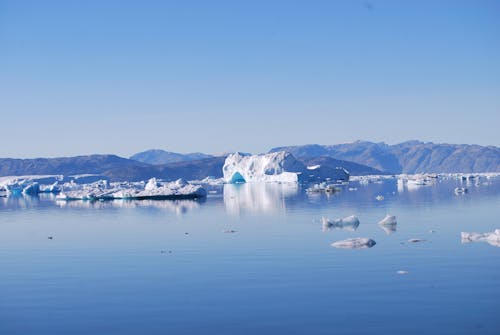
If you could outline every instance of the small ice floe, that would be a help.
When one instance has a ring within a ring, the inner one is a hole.
[[[331,220],[327,218],[323,217],[322,219],[323,231],[327,231],[329,229],[342,229],[351,231],[355,231],[359,225],[360,223],[359,219],[354,215],[349,216],[344,218]]]
[[[308,193],[323,193],[332,194],[336,192],[341,190],[341,189],[332,184],[329,184],[325,182],[321,182],[323,183],[315,184],[311,187],[307,188],[306,191]]]
[[[229,230],[225,230],[222,232],[230,234],[231,233],[235,233],[238,231],[231,229],[227,229]]]
[[[431,234],[436,232],[436,231],[431,229],[430,231],[429,229],[429,233],[431,233]]]
[[[374,198],[379,201],[380,201],[384,200],[384,196],[380,195],[378,195]]]
[[[349,186],[348,191],[357,191],[357,188],[355,187],[350,187]]]
[[[408,271],[404,270],[398,270],[396,273],[400,275],[405,275],[409,273]]]
[[[464,194],[468,192],[468,189],[464,187],[458,187],[454,189],[454,193],[458,195],[460,194]]]
[[[472,233],[465,232],[461,232],[461,242],[463,243],[476,242],[486,242],[491,245],[493,246],[500,247],[500,229],[496,229],[494,232],[484,233],[480,233],[470,232]]]
[[[396,216],[387,214],[382,220],[377,223],[380,225],[396,225],[397,223]]]
[[[396,216],[390,215],[386,215],[382,220],[378,222],[379,227],[388,235],[392,234],[396,231],[397,223]]]
[[[426,241],[425,239],[416,238],[415,238],[408,239],[408,242],[413,243],[418,243]]]
[[[330,245],[336,248],[349,249],[362,249],[369,248],[373,247],[376,243],[373,239],[369,238],[350,238],[352,239],[348,239],[334,242]]]

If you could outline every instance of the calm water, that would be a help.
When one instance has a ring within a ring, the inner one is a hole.
[[[276,185],[227,185],[204,201],[160,202],[85,202],[57,203],[50,198],[0,198],[0,334],[388,334],[500,334],[500,248],[484,243],[461,244],[460,231],[490,232],[500,227],[500,183],[498,179],[479,186],[469,185],[469,194],[457,196],[453,192],[459,181],[443,181],[431,186],[414,189],[398,188],[395,181],[365,185],[351,184],[355,191],[344,190],[331,196],[320,194],[309,195],[299,187]],[[321,217],[337,218],[356,214],[362,222],[356,231],[336,230],[322,231]],[[373,248],[360,250],[344,250],[331,247],[332,242],[352,237],[371,237],[378,243]],[[388,213],[398,216],[397,230],[389,234],[376,224]],[[420,243],[408,243],[409,238],[425,239]],[[381,201],[374,200],[378,194],[386,198]],[[404,276],[396,273],[400,270],[409,271]]]

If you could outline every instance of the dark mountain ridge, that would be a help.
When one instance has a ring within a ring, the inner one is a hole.
[[[270,152],[286,150],[290,152],[296,157],[303,160],[324,156],[365,165],[375,168],[387,173],[448,173],[461,172],[465,173],[500,172],[500,147],[459,144],[435,144],[431,142],[410,141],[393,145],[362,141],[350,143],[333,145],[302,145],[272,148]]]

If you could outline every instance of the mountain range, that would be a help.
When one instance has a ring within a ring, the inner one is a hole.
[[[393,145],[362,141],[357,141],[352,143],[331,145],[321,145],[315,144],[272,148],[269,152],[286,151],[291,153],[300,161],[306,165],[320,165],[325,168],[342,167],[354,175],[409,173],[500,172],[500,148],[493,146],[439,144],[411,141]],[[70,157],[24,159],[0,158],[0,176],[61,174],[65,175],[86,174],[97,174],[105,176],[114,181],[127,180],[131,181],[144,180],[153,177],[169,180],[181,178],[188,180],[202,179],[208,176],[216,178],[222,177],[222,168],[226,156],[216,156],[200,153],[182,154],[155,149],[135,154],[128,159],[114,155],[94,155]]]
[[[461,172],[465,173],[500,172],[500,147],[459,144],[435,144],[431,142],[410,141],[392,145],[363,141],[357,141],[352,143],[329,145],[316,145],[318,144],[279,147],[271,149],[270,152],[281,151],[287,151],[291,153],[298,159],[304,160],[319,157],[329,157],[365,165],[378,169],[386,173],[448,173]]]
[[[153,149],[134,154],[129,159],[153,165],[159,165],[180,162],[197,160],[214,157],[215,156],[202,153],[193,153],[183,154],[172,152],[167,151],[159,149]]]

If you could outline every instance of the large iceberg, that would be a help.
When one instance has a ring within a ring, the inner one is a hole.
[[[228,183],[261,182],[272,182],[295,183],[299,182],[301,174],[307,170],[303,164],[294,158],[292,154],[285,151],[258,155],[247,155],[239,153],[235,153],[228,156],[223,167],[224,180]]]

